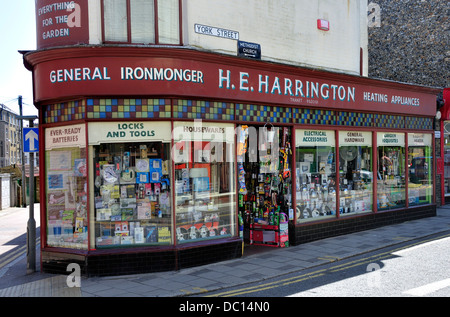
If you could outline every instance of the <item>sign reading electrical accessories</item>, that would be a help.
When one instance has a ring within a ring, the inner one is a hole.
[[[260,44],[253,43],[241,41],[238,41],[238,56],[241,57],[245,57],[255,59],[261,59],[261,48]]]
[[[230,39],[235,40],[239,40],[239,32],[234,31],[225,29],[198,24],[194,24],[195,32],[199,34],[200,34],[213,36]]]

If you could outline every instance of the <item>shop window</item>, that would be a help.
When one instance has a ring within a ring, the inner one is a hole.
[[[377,190],[378,210],[383,210],[399,208],[405,206],[405,137],[404,133],[395,133],[386,132],[382,133],[377,133],[377,137],[378,165],[377,169],[378,177]]]
[[[97,248],[116,246],[167,245],[172,243],[171,227],[172,223],[171,194],[169,153],[170,147],[168,143],[156,142],[111,143],[93,146],[94,176],[95,242]]]
[[[408,188],[408,197],[409,205],[427,204],[432,203],[433,191],[433,184],[432,180],[433,174],[432,161],[433,163],[432,152],[432,138],[431,134],[417,133],[408,133],[408,165],[409,169]]]
[[[444,191],[445,197],[449,197],[450,195],[450,121],[443,121],[444,129],[443,139],[442,142],[444,142],[444,155],[443,153],[444,159]]]
[[[336,170],[335,147],[335,135],[334,131],[317,130],[296,130],[296,215],[297,223],[336,217]]]
[[[46,198],[47,245],[55,247],[60,247],[76,249],[87,249],[88,245],[88,234],[87,229],[88,225],[87,210],[87,193],[85,129],[85,125],[76,125],[53,128],[49,128],[45,130],[46,143],[45,156]]]
[[[339,177],[340,187],[339,185],[340,194],[339,209],[340,215],[344,215],[372,211],[373,183],[372,152],[372,132],[350,131],[339,131]]]
[[[234,159],[234,125],[229,125],[205,123],[177,122],[174,126],[174,144],[172,156],[175,167],[174,176],[176,227],[176,239],[178,243],[194,242],[225,237],[231,237],[236,235],[236,213]]]
[[[104,42],[117,42],[143,44],[172,44],[176,45],[180,44],[180,13],[179,0],[150,0],[103,0],[103,18]]]

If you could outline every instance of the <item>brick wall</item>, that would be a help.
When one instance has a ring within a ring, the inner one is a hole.
[[[450,2],[440,0],[378,0],[370,1],[379,4],[381,10],[380,14],[381,20],[380,27],[369,27],[368,31],[369,41],[369,77],[385,79],[441,88],[449,87],[450,59],[449,35],[450,29]]]

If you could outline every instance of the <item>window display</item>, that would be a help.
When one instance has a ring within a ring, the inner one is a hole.
[[[234,236],[236,232],[235,190],[234,157],[234,125],[215,123],[189,122],[174,122],[174,145],[172,151],[172,156],[175,168],[174,173],[174,179],[176,222],[176,239],[177,243],[191,242],[230,236]]]
[[[171,188],[169,170],[169,144],[160,142],[148,142],[146,143],[119,143],[101,144],[93,147],[94,169],[95,233],[97,248],[102,247],[122,245],[171,244]]]
[[[142,122],[97,122],[88,124],[89,136],[90,188],[93,193],[90,198],[90,240],[90,245],[99,248],[108,248],[122,246],[163,245],[172,244],[172,216],[170,147],[171,131],[169,122],[141,121]]]
[[[382,133],[377,133],[378,157],[378,169],[378,184],[377,188],[378,210],[382,210],[393,209],[405,206],[405,133],[396,133],[384,132]]]
[[[336,216],[336,171],[335,148],[335,135],[334,131],[315,130],[296,130],[296,215],[297,223],[322,219]]]
[[[350,131],[339,131],[339,180],[340,184],[339,209],[340,215],[344,215],[372,211],[373,176],[372,163],[372,132]]]
[[[423,133],[408,133],[408,165],[409,169],[408,190],[408,197],[409,205],[427,204],[432,203],[433,191],[433,184],[432,180],[433,174],[432,161],[433,163],[432,154],[432,135]]]
[[[55,247],[64,247],[76,249],[87,249],[88,243],[88,238],[87,229],[88,225],[87,212],[87,190],[85,130],[85,125],[73,125],[45,129],[45,136],[46,147],[45,151],[46,183],[47,229],[47,245]]]

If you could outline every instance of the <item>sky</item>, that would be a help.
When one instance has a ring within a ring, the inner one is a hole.
[[[2,45],[0,47],[0,103],[5,105],[19,115],[18,96],[22,94],[23,100],[23,115],[37,115],[38,111],[33,104],[32,81],[32,73],[24,67],[22,55],[17,51],[22,50],[36,50],[35,2],[33,0],[0,0],[2,13],[2,17],[0,20],[0,37]]]

